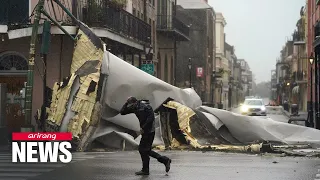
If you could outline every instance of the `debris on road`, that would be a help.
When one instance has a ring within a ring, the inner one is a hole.
[[[79,28],[71,66],[70,76],[65,78],[62,83],[55,83],[53,90],[51,106],[47,108],[47,120],[43,122],[38,120],[39,127],[44,127],[43,131],[68,131],[73,133],[73,144],[79,152],[91,149],[94,141],[103,148],[107,147],[123,150],[136,149],[141,137],[139,133],[139,122],[133,114],[123,116],[118,113],[128,96],[134,96],[140,99],[148,99],[155,110],[156,116],[156,137],[153,145],[160,149],[198,149],[208,151],[248,152],[253,153],[274,152],[289,153],[288,148],[276,147],[276,145],[303,145],[310,144],[312,148],[320,146],[320,130],[273,121],[271,118],[250,117],[202,105],[201,99],[193,89],[181,89],[166,83],[146,73],[106,51],[105,44],[83,23]],[[276,107],[270,107],[276,111]]]

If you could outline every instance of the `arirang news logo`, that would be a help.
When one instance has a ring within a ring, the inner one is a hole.
[[[36,133],[26,132],[24,133],[12,133],[12,162],[27,163],[47,162],[51,162],[55,163],[56,162],[69,163],[72,159],[72,155],[69,149],[72,147],[69,141],[72,140],[72,133]]]

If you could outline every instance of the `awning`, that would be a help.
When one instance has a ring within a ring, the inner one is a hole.
[[[295,86],[292,90],[293,95],[294,94],[298,94],[299,92],[299,86]]]
[[[177,0],[177,5],[179,5],[183,7],[181,8],[188,9],[208,9],[212,8],[208,3],[203,0]]]

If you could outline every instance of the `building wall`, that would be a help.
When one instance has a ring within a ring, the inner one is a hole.
[[[169,38],[164,35],[158,33],[157,36],[157,61],[158,61],[155,68],[157,73],[156,72],[156,77],[168,83],[173,83],[173,69],[174,64],[173,62],[175,58],[174,55],[174,41],[170,38]]]
[[[308,56],[309,58],[312,54],[314,55],[313,51],[314,31],[314,26],[319,18],[319,7],[315,4],[315,0],[308,0],[307,9],[308,19],[307,24],[308,22],[308,32],[307,45]],[[311,101],[311,97],[310,82],[310,76],[311,68],[309,63],[308,65],[308,101]],[[314,90],[313,93],[315,92]]]
[[[209,30],[215,29],[208,27],[208,21],[213,21],[212,11],[204,10],[191,10],[179,9],[177,12],[177,16],[179,20],[186,24],[192,24],[189,30],[189,35],[190,41],[186,41],[180,42],[177,46],[177,58],[179,67],[177,70],[177,87],[189,87],[189,76],[190,72],[188,68],[188,59],[191,58],[192,64],[191,76],[192,78],[192,85],[203,101],[208,102],[212,102],[212,96],[210,96],[211,84],[212,66],[213,58],[210,54],[213,56],[213,47],[214,40],[213,35],[211,30],[209,36]],[[203,70],[203,77],[196,77],[196,68],[201,67]],[[199,21],[200,18],[204,21]]]
[[[56,35],[51,37],[50,50],[47,59],[47,86],[52,88],[55,82],[60,82],[62,79],[70,74],[70,67],[72,58],[73,48],[73,41],[69,37],[62,35]],[[34,115],[38,109],[42,106],[43,98],[42,94],[43,92],[43,85],[41,76],[43,75],[43,64],[40,57],[40,44],[37,44],[36,56],[35,60],[34,79],[33,98],[33,102],[32,115]],[[5,39],[5,41],[0,41],[0,52],[10,51],[14,51],[19,53],[23,55],[27,60],[29,55],[30,37],[15,39],[11,40]]]

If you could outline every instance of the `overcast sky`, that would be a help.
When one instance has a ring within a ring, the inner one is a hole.
[[[215,11],[223,13],[227,23],[225,30],[227,43],[231,45],[235,46],[236,54],[238,58],[245,59],[248,63],[256,78],[256,82],[269,81],[271,74],[271,70],[276,68],[275,67],[276,58],[279,57],[280,51],[286,41],[286,37],[290,37],[296,27],[296,24],[300,16],[300,8],[305,5],[305,0],[208,0],[209,4],[213,7]]]

